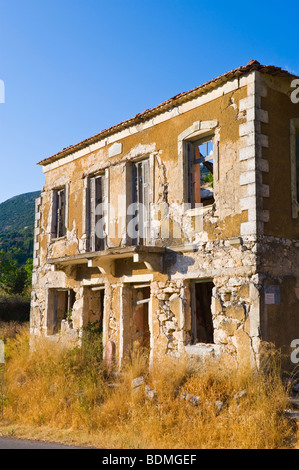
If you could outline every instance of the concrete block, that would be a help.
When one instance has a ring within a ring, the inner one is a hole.
[[[247,196],[255,196],[256,194],[256,185],[255,183],[251,183],[247,185]]]
[[[247,171],[249,172],[242,173],[240,176],[240,185],[246,185],[252,183],[254,183],[256,180],[256,175],[255,171]]]
[[[255,158],[255,154],[256,154],[255,150],[255,146],[253,145],[252,145],[240,149],[239,152],[240,161],[247,160],[253,158]]]
[[[257,109],[256,112],[256,119],[264,123],[268,123],[269,121],[268,111],[266,111],[262,109]]]
[[[263,134],[259,134],[258,136],[257,134],[257,144],[263,147],[268,148],[269,146],[268,136]]]
[[[269,164],[268,160],[264,159],[257,159],[257,166],[258,170],[262,171],[263,172],[268,173],[269,171]]]
[[[240,202],[241,210],[251,210],[256,209],[256,200],[254,196],[248,196],[248,197],[240,199]]]
[[[262,197],[268,198],[270,194],[269,187],[269,185],[262,184],[260,187],[260,193]]]
[[[250,109],[255,107],[255,99],[254,95],[252,95],[240,100],[239,103],[239,111],[242,111]]]
[[[269,210],[263,210],[262,213],[262,218],[263,222],[269,222],[270,218],[270,214]]]
[[[247,170],[250,171],[255,171],[256,167],[256,160],[255,158],[251,158],[247,160]]]
[[[254,221],[251,221],[247,222],[241,223],[241,234],[242,236],[247,235],[255,235],[256,233],[256,222]]]
[[[250,121],[243,124],[240,124],[239,129],[239,136],[243,136],[248,135],[254,132],[255,130],[254,121]]]

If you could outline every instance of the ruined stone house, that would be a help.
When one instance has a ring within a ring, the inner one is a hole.
[[[277,67],[260,65],[256,60],[167,101],[41,161],[46,180],[41,196],[36,202],[34,265],[31,310],[31,334],[46,336],[49,340],[70,343],[77,342],[85,326],[97,323],[102,328],[104,355],[112,355],[119,366],[133,348],[143,346],[148,349],[151,364],[161,355],[176,357],[229,354],[238,360],[258,363],[262,342],[272,342],[289,357],[291,342],[299,336],[299,105],[291,99],[293,75]]]

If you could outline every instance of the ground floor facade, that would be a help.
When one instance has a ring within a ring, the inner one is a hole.
[[[159,357],[199,357],[228,355],[243,363],[258,364],[263,342],[272,343],[282,350],[290,363],[290,346],[299,331],[299,277],[296,273],[295,258],[283,266],[275,264],[268,252],[268,271],[259,272],[257,262],[270,246],[259,251],[259,243],[253,239],[234,238],[229,240],[214,242],[205,242],[198,246],[149,249],[134,247],[89,255],[84,254],[73,258],[49,260],[47,265],[34,271],[31,310],[31,335],[43,335],[51,340],[71,344],[76,344],[83,330],[90,325],[97,325],[102,336],[105,359],[119,367],[130,353],[137,348],[144,348],[148,351],[150,365]],[[282,244],[272,240],[276,260],[284,262],[286,249],[291,257],[298,251],[295,243]]]

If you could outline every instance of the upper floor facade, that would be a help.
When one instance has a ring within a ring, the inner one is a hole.
[[[252,235],[267,235],[295,239],[298,233],[298,105],[291,100],[293,76],[276,68],[264,67],[254,62],[246,67],[238,69],[189,92],[180,95],[154,108],[40,162],[46,175],[46,182],[42,194],[42,218],[36,248],[35,264],[66,256],[71,257],[116,248],[133,246],[166,247]]]

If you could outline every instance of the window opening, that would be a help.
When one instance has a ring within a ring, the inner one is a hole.
[[[65,188],[57,190],[54,191],[53,209],[52,230],[52,238],[60,238],[66,235],[66,201]]]
[[[133,314],[134,336],[134,342],[138,342],[138,345],[146,349],[150,349],[150,341],[149,318],[150,286],[143,287],[137,286],[133,286]]]
[[[90,243],[90,251],[100,251],[105,249],[105,234],[104,203],[104,176],[103,175],[99,176],[90,178],[90,205],[89,210],[90,214],[89,221]]]
[[[214,189],[213,153],[213,142],[212,138],[191,142],[187,142],[187,156],[188,178],[188,202],[192,208],[197,204],[201,203],[204,205],[211,205],[214,201]]]
[[[192,325],[192,343],[214,343],[214,329],[213,325],[211,308],[212,296],[212,290],[214,286],[213,282],[192,282],[191,287],[191,303]]]
[[[97,287],[91,287],[91,294],[89,300],[89,321],[96,326],[98,332],[102,337],[103,327],[104,306],[105,290],[105,286],[101,286]]]
[[[48,334],[58,334],[61,328],[61,324],[62,320],[70,319],[71,317],[73,307],[75,300],[75,292],[70,289],[53,289],[50,294],[51,296],[50,303],[48,307]]]
[[[147,159],[133,164],[132,170],[133,172],[133,191],[132,200],[133,204],[136,204],[136,209],[135,216],[137,219],[137,224],[136,228],[137,236],[133,240],[133,245],[144,245],[148,242],[149,238],[150,222],[150,212],[149,189],[149,160]]]

